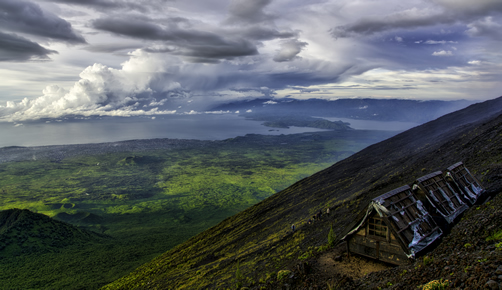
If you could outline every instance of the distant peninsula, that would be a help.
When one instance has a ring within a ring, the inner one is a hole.
[[[297,127],[307,127],[320,129],[335,130],[352,130],[349,123],[344,122],[340,121],[330,121],[325,119],[308,116],[304,115],[282,114],[281,115],[266,113],[253,113],[244,115],[246,118],[259,121],[266,121],[261,124],[268,127],[279,128],[288,128],[292,126]]]

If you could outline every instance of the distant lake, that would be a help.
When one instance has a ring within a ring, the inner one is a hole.
[[[57,145],[111,142],[139,139],[167,138],[176,139],[221,140],[249,134],[278,135],[320,131],[325,131],[320,129],[302,127],[278,128],[272,128],[263,126],[261,121],[248,120],[235,114],[200,114],[198,115],[167,115],[157,116],[153,119],[149,117],[107,117],[82,120],[75,119],[65,120],[53,120],[45,122],[31,122],[22,124],[0,123],[0,147],[11,146],[34,146]],[[352,128],[362,130],[403,131],[420,124],[401,122],[389,122],[357,120],[342,118],[324,118],[333,121],[342,121],[350,123]]]
[[[168,138],[175,139],[221,140],[253,133],[267,135],[292,134],[296,133],[322,131],[321,129],[298,127],[291,127],[287,129],[266,127],[262,125],[263,121],[256,121],[248,120],[235,114],[200,114],[198,115],[167,115],[157,116],[153,119],[149,117],[107,117],[83,120],[53,120],[49,122],[33,122],[21,124],[5,123],[0,123],[0,147],[11,146],[34,146],[57,145],[111,142],[140,139]]]

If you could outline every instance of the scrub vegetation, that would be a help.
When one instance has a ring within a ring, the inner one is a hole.
[[[107,238],[77,243],[56,249],[50,248],[30,252],[29,247],[18,249],[15,256],[4,251],[0,260],[0,284],[12,288],[97,288],[126,274],[135,268],[227,218],[251,206],[296,182],[345,158],[367,146],[388,137],[392,132],[368,132],[351,130],[342,132],[333,131],[305,134],[273,136],[249,135],[221,141],[205,141],[199,146],[182,146],[169,150],[151,149],[147,150],[101,154],[86,154],[56,159],[46,158],[0,163],[0,210],[19,208],[42,214],[103,235]]]

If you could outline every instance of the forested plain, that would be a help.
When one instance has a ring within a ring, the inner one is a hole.
[[[29,241],[36,243],[36,236],[28,239],[13,252],[3,239],[0,243],[0,284],[3,289],[24,288],[95,289],[125,275],[140,265],[163,253],[191,237],[302,179],[331,165],[372,144],[387,138],[397,132],[350,130],[275,136],[252,135],[219,141],[203,141],[197,146],[180,146],[170,149],[154,149],[108,153],[89,153],[54,159],[49,157],[0,163],[0,210],[16,208],[28,209],[100,234],[101,238],[79,242],[58,249],[29,246]]]

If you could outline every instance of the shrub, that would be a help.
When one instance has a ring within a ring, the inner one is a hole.
[[[289,270],[282,270],[278,272],[277,276],[277,280],[279,281],[283,279],[291,274],[291,271]]]
[[[425,290],[441,290],[448,289],[449,285],[449,282],[450,281],[441,279],[442,280],[435,280],[431,281],[424,285],[422,289]]]
[[[428,266],[426,265],[430,264],[434,262],[434,258],[433,257],[425,256],[424,255],[423,262],[423,266]]]
[[[235,275],[236,284],[237,288],[240,288],[242,286],[242,282],[241,281],[243,278],[243,276],[240,270],[239,264],[241,263],[238,260],[237,265],[237,267]]]
[[[330,248],[330,245],[321,245],[323,246],[319,246],[317,249],[317,252],[322,252]]]
[[[332,225],[328,235],[328,243],[330,247],[333,247],[335,243],[336,237],[336,235],[334,233]]]
[[[311,257],[312,255],[311,251],[308,251],[306,252],[297,258],[300,260],[305,260]]]
[[[338,285],[335,280],[329,280],[325,283],[327,283],[327,286],[328,290],[334,290],[339,288]]]
[[[486,238],[486,241],[495,241],[502,240],[502,229],[500,229],[496,231]]]

